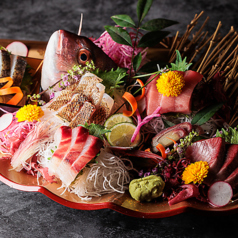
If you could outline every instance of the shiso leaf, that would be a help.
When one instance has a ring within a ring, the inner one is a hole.
[[[177,21],[169,20],[161,18],[157,18],[159,19],[153,19],[147,22],[143,25],[140,28],[144,30],[151,31],[156,31],[161,30],[167,27],[171,26],[175,24],[179,24],[178,23]]]
[[[230,127],[229,126],[228,130],[226,130],[223,128],[222,127],[221,131],[217,130],[216,135],[216,137],[220,137],[224,138],[227,143],[236,144],[238,144],[238,134],[237,127],[234,128]]]
[[[139,22],[143,22],[142,21],[147,14],[150,9],[151,6],[153,2],[153,0],[138,0],[137,7],[137,15]]]
[[[136,27],[135,23],[134,22],[130,16],[126,15],[115,15],[111,17],[114,22],[118,25],[122,27],[132,27],[132,28]]]
[[[105,26],[105,29],[114,41],[120,44],[127,45],[131,46],[132,48],[132,43],[131,38],[128,32],[125,30],[119,27],[111,26],[107,26],[109,25]]]
[[[216,103],[216,104],[209,106],[199,111],[194,117],[191,122],[191,124],[201,125],[208,121],[222,106],[225,103]]]
[[[176,59],[175,64],[173,63],[171,63],[171,68],[168,68],[172,71],[187,71],[192,64],[193,63],[187,64],[186,60],[187,58],[185,57],[183,61],[180,53],[177,49],[176,51]]]
[[[152,31],[154,32],[149,32],[142,36],[142,37],[139,42],[138,47],[152,47],[154,46],[164,39],[170,32],[166,31]]]
[[[106,132],[107,133],[111,131],[107,129],[106,130],[104,126],[97,124],[91,123],[89,126],[87,122],[86,121],[85,125],[80,124],[77,126],[82,126],[89,130],[89,134],[99,138],[102,140],[103,140],[103,136]]]
[[[134,58],[133,61],[133,67],[135,72],[137,72],[137,70],[138,70],[140,66],[142,61],[142,56],[140,51]]]
[[[96,69],[93,73],[103,80],[102,83],[106,88],[105,92],[111,95],[113,94],[114,89],[120,87],[119,85],[120,85],[125,82],[124,81],[123,79],[127,76],[127,69],[118,67],[116,70],[106,71],[101,71],[98,69]]]

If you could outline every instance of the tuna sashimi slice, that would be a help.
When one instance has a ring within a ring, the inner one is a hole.
[[[222,167],[218,173],[216,177],[216,180],[220,180],[222,181],[226,179],[237,167],[238,169],[238,145],[234,144],[232,145],[230,145],[228,149],[226,158],[224,163]]]
[[[146,88],[146,99],[147,115],[148,115],[152,114],[155,109],[159,106],[161,106],[160,114],[171,112],[183,113],[187,114],[191,113],[191,97],[194,89],[197,84],[202,80],[203,76],[200,74],[194,71],[189,70],[184,73],[184,75],[185,85],[182,90],[182,92],[179,96],[175,97],[170,97],[164,96],[158,92],[156,85],[158,77],[148,84]]]
[[[234,188],[237,189],[238,185],[237,187],[238,183],[238,168],[236,168],[230,175],[226,180],[225,178],[225,182],[229,183],[233,189]]]
[[[68,170],[70,170],[70,168],[75,161],[81,153],[83,149],[88,136],[89,136],[89,133],[87,129],[81,126],[77,127],[72,130],[72,138],[71,145],[68,151],[64,157],[64,158],[60,164],[56,171],[56,176],[60,178],[63,173]]]
[[[53,155],[49,163],[49,167],[48,165],[50,175],[51,174],[55,174],[56,170],[66,154],[70,146],[72,137],[72,130],[70,127],[66,126],[61,126],[56,132],[54,137],[56,142],[56,144],[58,144],[57,148],[53,154]]]
[[[86,165],[91,160],[95,157],[100,150],[103,144],[102,140],[101,140],[98,138],[91,135],[88,136],[83,149],[78,157],[69,169],[68,169],[62,174],[61,174],[60,178],[64,185],[67,187],[73,182],[77,175]]]
[[[209,185],[214,180],[217,173],[220,169],[223,164],[224,157],[225,151],[225,142],[222,138],[218,137],[217,138],[213,138],[200,141],[196,142],[186,150],[186,158],[190,159],[192,161],[190,162],[203,161],[207,161],[209,165],[209,170],[208,175],[204,182]]]

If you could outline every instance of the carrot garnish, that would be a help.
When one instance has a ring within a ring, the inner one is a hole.
[[[123,111],[123,115],[126,116],[130,117],[134,114],[137,109],[137,102],[134,96],[128,92],[125,92],[123,96],[122,97],[126,100],[127,100],[130,105],[132,109],[132,111],[123,110],[125,111]]]
[[[150,148],[148,148],[144,150],[147,152],[151,152]]]
[[[160,152],[163,159],[166,159],[167,155],[166,154],[165,149],[163,145],[159,143],[156,147],[156,150],[157,148]]]
[[[12,94],[16,94],[6,103],[12,105],[16,105],[20,102],[23,97],[23,95],[22,90],[18,87],[11,87],[13,83],[13,81],[11,77],[0,78],[0,83],[7,82],[1,89],[0,87],[0,96],[8,95]]]
[[[144,83],[139,79],[137,79],[137,81],[140,85],[142,89],[141,90],[141,95],[135,97],[136,101],[137,101],[141,100],[144,96],[145,94],[145,90]]]
[[[178,143],[174,140],[168,137],[165,137],[170,140],[175,144],[176,144]]]

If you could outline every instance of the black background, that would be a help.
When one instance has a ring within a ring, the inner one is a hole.
[[[83,211],[71,209],[58,204],[42,194],[17,191],[0,182],[0,237],[77,237],[192,237],[238,237],[238,214],[208,216],[204,214],[186,213],[162,219],[145,219],[129,217],[107,209],[95,211]],[[0,39],[34,40],[47,41],[52,33],[60,28],[77,33],[80,20],[80,14],[84,13],[82,35],[97,37],[104,31],[104,25],[113,25],[110,16],[118,14],[128,14],[136,21],[136,0],[117,1],[89,0],[70,0],[66,1],[60,0],[14,0],[0,0]],[[232,25],[238,30],[238,19],[237,14],[238,6],[236,0],[219,0],[215,1],[209,0],[187,0],[181,1],[171,0],[163,1],[155,0],[146,20],[157,18],[165,18],[179,21],[180,24],[169,28],[174,35],[177,30],[184,32],[187,25],[196,13],[199,14],[203,9],[205,12],[202,21],[208,16],[210,17],[206,30],[212,33],[220,20],[222,23],[221,34],[226,34]]]

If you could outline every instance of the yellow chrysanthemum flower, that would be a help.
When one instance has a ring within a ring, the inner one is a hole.
[[[185,86],[185,82],[184,77],[182,72],[174,71],[169,71],[167,72],[162,74],[157,81],[157,83],[156,85],[159,93],[163,94],[165,96],[170,97],[168,96],[177,97],[182,92],[182,88]]]
[[[192,182],[195,184],[197,183],[201,184],[203,181],[206,176],[207,178],[207,175],[209,167],[208,163],[205,161],[200,161],[193,163],[187,166],[184,171],[182,175],[182,180],[186,183],[184,184],[188,184]]]
[[[32,105],[28,104],[30,105],[25,105],[24,107],[20,108],[16,114],[17,119],[18,117],[18,122],[25,121],[33,121],[35,120],[40,121],[39,118],[41,118],[44,114],[43,110],[38,106],[36,105]]]

